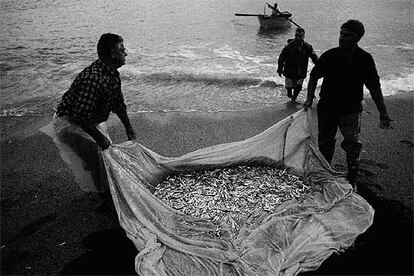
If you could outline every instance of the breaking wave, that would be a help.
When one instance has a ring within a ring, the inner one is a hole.
[[[204,85],[208,85],[225,87],[229,86],[234,87],[238,87],[264,85],[270,85],[271,81],[255,77],[227,76],[226,75],[222,76],[206,74],[196,74],[181,72],[163,72],[149,73],[135,72],[135,74],[127,71],[127,81],[136,82],[143,82],[149,84],[153,84],[158,85],[162,84],[167,85],[178,85],[184,83],[188,83]]]
[[[414,92],[414,69],[413,72],[409,73],[408,75],[402,76],[391,76],[386,78],[381,81],[382,86],[383,94],[387,96],[392,95],[403,92]]]

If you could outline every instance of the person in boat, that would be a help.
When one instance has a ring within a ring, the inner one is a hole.
[[[291,41],[283,48],[280,55],[279,54],[277,72],[280,77],[285,76],[285,86],[287,91],[287,95],[294,104],[298,96],[302,89],[303,82],[307,75],[307,71],[309,58],[316,64],[318,57],[311,45],[304,40],[305,36],[305,30],[301,28],[297,28],[295,32],[295,38]]]
[[[333,48],[323,53],[317,63],[311,71],[307,89],[307,99],[304,104],[304,108],[308,109],[312,106],[318,79],[323,78],[322,84],[319,95],[320,99],[317,105],[318,131],[318,144],[320,152],[330,164],[334,155],[336,141],[335,139],[338,127],[343,136],[342,148],[346,153],[347,171],[347,178],[354,188],[357,189],[356,183],[361,149],[360,134],[363,93],[363,87],[366,86],[379,112],[379,127],[385,129],[391,128],[390,123],[392,121],[388,115],[384,101],[379,78],[373,56],[359,47],[358,43],[365,33],[364,26],[360,21],[351,19],[340,26],[339,47]]]
[[[278,4],[276,3],[275,3],[272,8],[271,10],[272,10],[271,16],[274,17],[278,17],[281,13],[278,8]]]
[[[76,180],[80,188],[89,194],[99,192],[103,201],[101,205],[104,208],[111,199],[106,176],[106,171],[103,165],[102,152],[112,144],[106,129],[105,123],[108,119],[111,112],[115,113],[124,125],[128,140],[136,139],[136,135],[129,119],[121,88],[121,80],[117,69],[125,64],[126,50],[123,43],[123,38],[117,34],[106,33],[101,36],[97,44],[98,59],[78,74],[68,90],[64,93],[58,106],[52,122],[45,128],[41,130],[53,138],[62,158],[71,168],[75,175]]]

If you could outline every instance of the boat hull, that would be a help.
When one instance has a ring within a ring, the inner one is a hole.
[[[289,26],[291,22],[286,18],[285,17],[281,17],[263,16],[259,16],[258,19],[260,24],[260,28],[265,29],[275,29],[284,28]]]

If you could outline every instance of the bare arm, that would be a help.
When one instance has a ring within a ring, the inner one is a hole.
[[[367,75],[365,84],[368,89],[375,104],[380,114],[380,128],[387,129],[391,128],[390,123],[392,121],[388,115],[385,104],[381,88],[380,79],[377,72],[376,68],[375,63],[371,55],[368,55],[368,66]]]
[[[381,88],[374,88],[376,89],[371,89],[369,90],[372,98],[380,114],[380,127],[386,129],[391,128],[390,123],[392,121],[389,116],[387,112],[382,92]]]
[[[119,112],[117,114],[118,118],[119,117],[125,128],[128,139],[128,140],[132,140],[136,139],[136,136],[135,131],[131,125],[130,122],[130,121],[127,113],[126,110]]]
[[[132,140],[136,139],[136,135],[134,130],[130,123],[130,121],[127,112],[127,107],[126,107],[122,92],[118,91],[119,92],[117,100],[118,100],[118,104],[116,106],[113,111],[119,118],[123,124],[125,128],[128,140]]]
[[[307,91],[307,97],[305,102],[304,105],[305,110],[306,110],[312,106],[314,97],[315,97],[315,93],[317,85],[318,79],[311,74],[308,82]]]

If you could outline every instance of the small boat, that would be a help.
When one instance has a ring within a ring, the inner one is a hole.
[[[267,29],[275,29],[287,27],[289,26],[291,22],[289,19],[292,15],[292,14],[286,11],[285,11],[280,13],[280,14],[276,16],[268,15],[259,15],[258,18],[260,24],[260,28]]]
[[[273,11],[273,15],[266,15],[266,6],[265,6],[263,14],[244,14],[236,13],[235,16],[254,16],[258,18],[260,24],[260,28],[265,29],[276,29],[283,28],[287,27],[292,23],[299,27],[301,27],[295,23],[292,19],[291,20],[292,15],[290,12],[286,11],[280,11],[276,8],[267,3],[266,3],[269,8]]]

